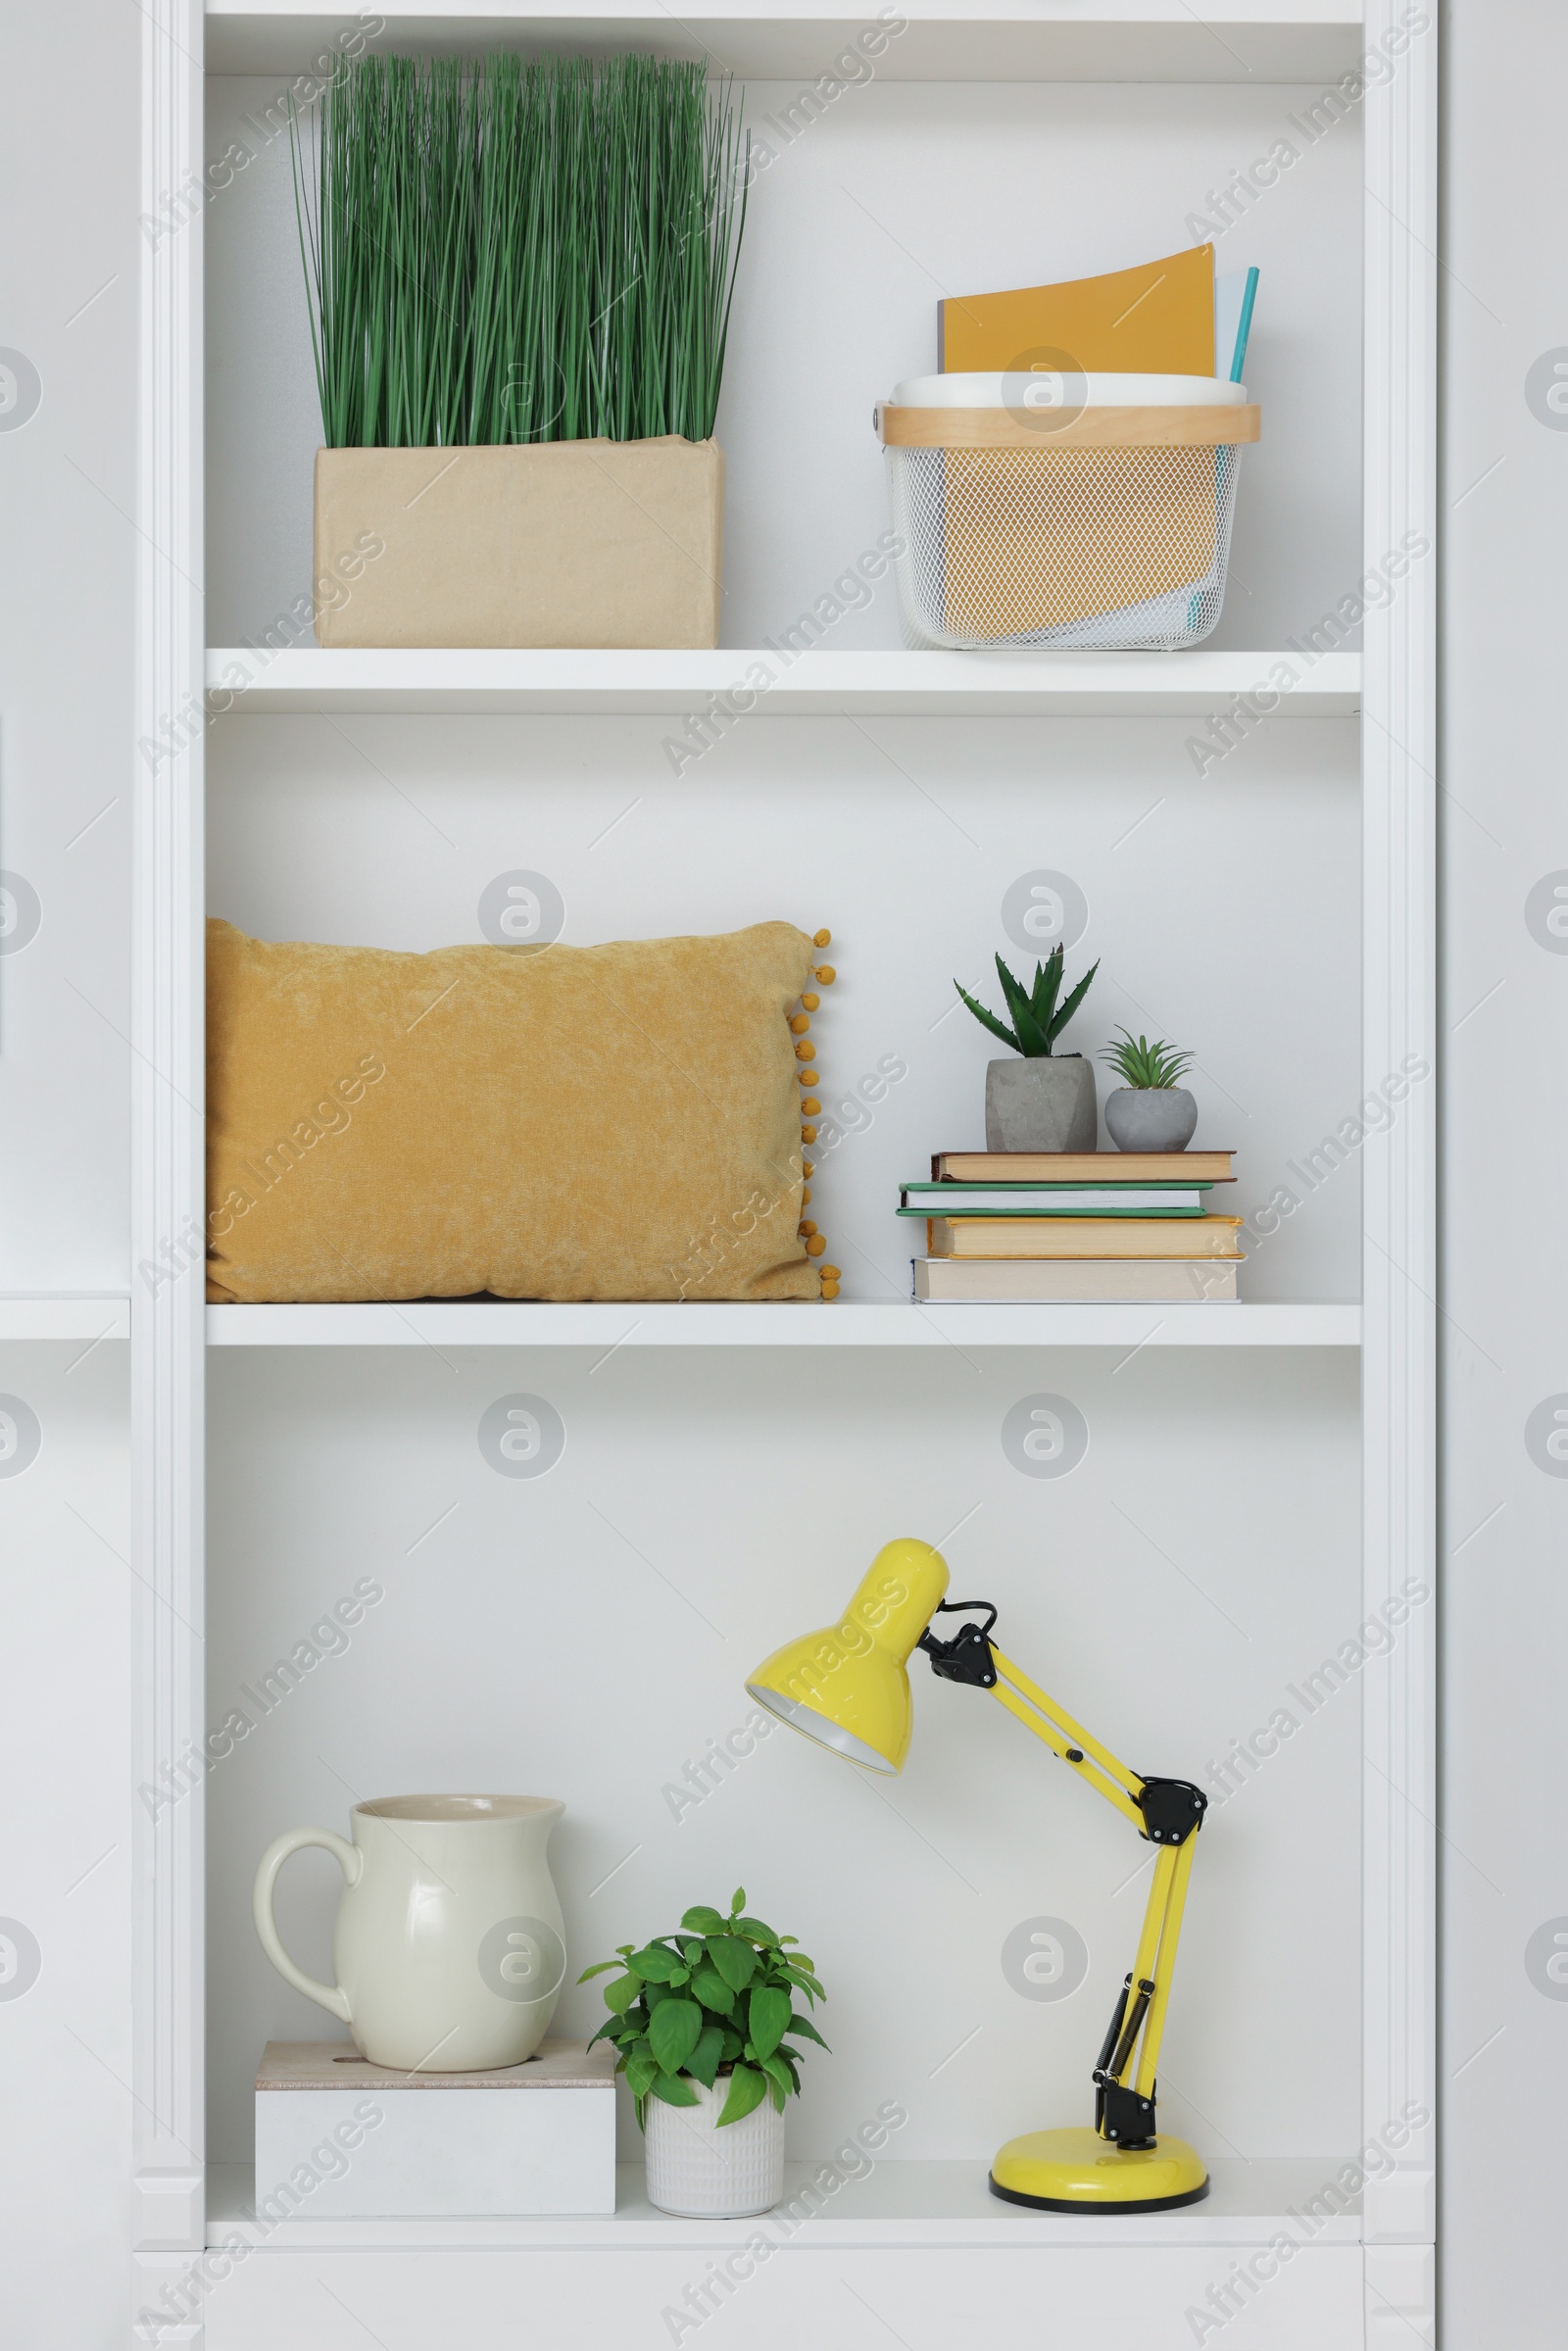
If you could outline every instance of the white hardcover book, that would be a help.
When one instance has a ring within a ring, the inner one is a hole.
[[[923,1258],[913,1260],[913,1297],[917,1301],[1059,1302],[1126,1301],[1200,1302],[1236,1299],[1236,1261],[1212,1260]]]
[[[406,2074],[370,2065],[348,2043],[269,2042],[256,2083],[256,2199],[258,2212],[269,2221],[354,2218],[608,2215],[615,2210],[614,2049],[546,2038],[533,2059],[515,2068],[478,2074]]]

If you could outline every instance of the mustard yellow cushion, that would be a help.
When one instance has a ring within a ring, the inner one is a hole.
[[[571,947],[459,946],[424,955],[310,944],[266,944],[218,920],[208,927],[208,1297],[219,1301],[400,1299],[483,1294],[533,1299],[806,1299],[819,1297],[820,1281],[800,1238],[802,1177],[799,1096],[789,1011],[808,981],[812,942],[793,926],[771,922],[729,935]]]

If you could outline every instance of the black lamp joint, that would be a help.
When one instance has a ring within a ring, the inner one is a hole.
[[[1102,2136],[1124,2150],[1152,2146],[1155,2139],[1155,2100],[1111,2080],[1097,2082],[1097,2120]]]
[[[1202,1790],[1184,1781],[1156,1777],[1144,1780],[1135,1800],[1144,1816],[1144,1835],[1150,1841],[1166,1846],[1179,1846],[1201,1826],[1208,1799]]]
[[[997,1609],[991,1602],[961,1603],[943,1601],[936,1613],[985,1610],[985,1625],[965,1624],[947,1641],[935,1637],[928,1626],[917,1645],[929,1656],[934,1676],[960,1684],[987,1689],[995,1688],[999,1679],[992,1652],[989,1635],[996,1621]]]

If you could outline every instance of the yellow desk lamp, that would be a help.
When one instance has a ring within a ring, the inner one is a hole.
[[[916,1645],[928,1654],[937,1677],[989,1690],[1159,1849],[1134,1967],[1124,1982],[1093,2077],[1096,2087],[1095,2127],[1030,2132],[1006,2142],[995,2158],[989,2181],[993,2193],[1009,2202],[1050,2211],[1150,2212],[1195,2203],[1209,2191],[1205,2167],[1190,2144],[1155,2131],[1155,2074],[1194,1846],[1208,1799],[1188,1782],[1140,1776],[1119,1762],[1004,1655],[989,1637],[998,1611],[989,1603],[947,1602],[948,1570],[941,1553],[919,1540],[900,1539],[882,1547],[839,1622],[787,1643],[759,1667],[746,1684],[752,1697],[795,1730],[871,1772],[895,1776],[903,1767],[913,1724],[907,1661]],[[937,1613],[985,1612],[984,1624],[966,1623],[946,1641],[929,1630]]]

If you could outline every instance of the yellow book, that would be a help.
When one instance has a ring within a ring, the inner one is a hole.
[[[928,1218],[928,1253],[933,1259],[959,1258],[1156,1259],[1235,1259],[1242,1255],[1237,1246],[1242,1218],[1215,1215],[1163,1219],[1066,1217],[1013,1218],[991,1216]]]
[[[943,372],[996,372],[1042,364],[1089,371],[1214,374],[1213,246],[1206,244],[1128,269],[1060,284],[946,299],[939,305],[938,365]]]

